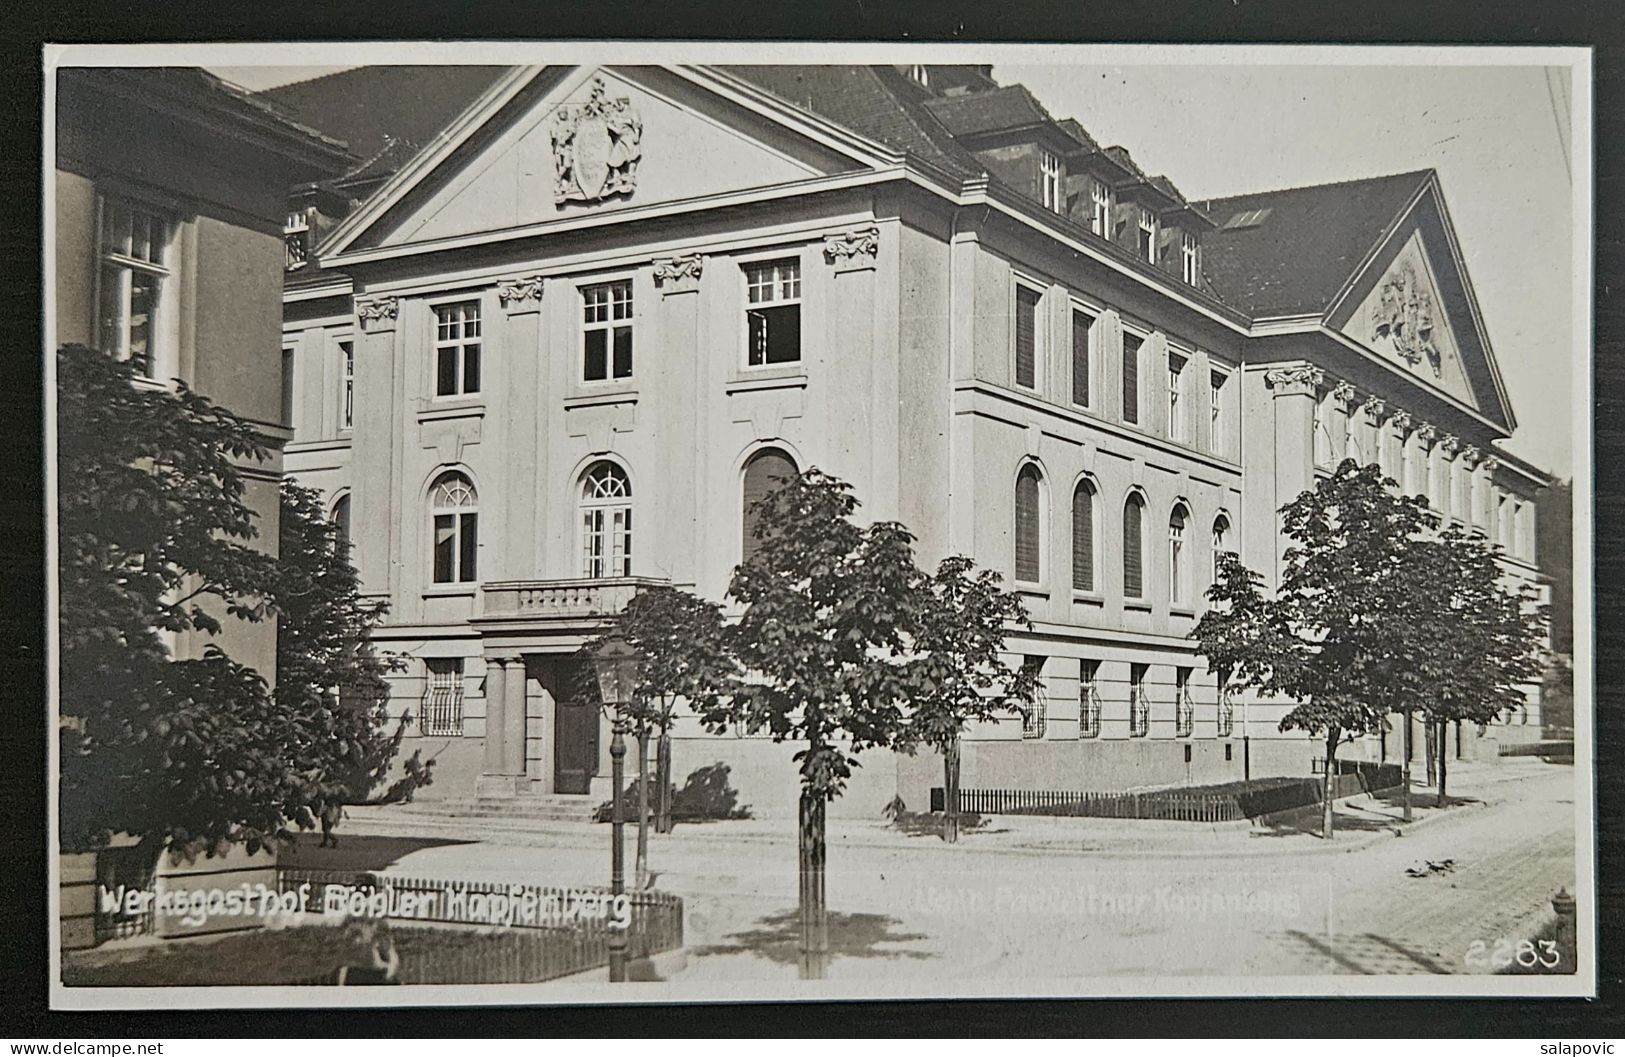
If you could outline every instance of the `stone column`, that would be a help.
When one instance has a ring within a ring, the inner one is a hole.
[[[1384,435],[1384,424],[1388,411],[1386,403],[1376,396],[1369,396],[1361,406],[1362,420],[1362,438],[1366,448],[1364,464],[1376,464],[1386,475],[1389,470],[1387,448]]]
[[[507,762],[507,728],[506,715],[507,693],[506,689],[507,675],[504,658],[486,657],[485,696],[486,717],[485,722],[483,776],[492,776],[504,774]]]
[[[533,482],[540,483],[537,465],[537,434],[542,431],[534,395],[538,392],[542,359],[540,326],[544,279],[540,274],[497,282],[496,297],[505,314],[499,359],[488,355],[485,362],[486,382],[493,403],[501,402],[499,430],[504,438],[509,487],[499,500],[504,518],[497,567],[504,578],[525,579],[541,575],[541,555],[537,547],[536,502]]]
[[[527,670],[523,656],[510,656],[503,659],[506,670],[504,704],[504,774],[518,776],[525,775],[526,718],[527,720],[526,695]]]
[[[1402,495],[1408,492],[1410,462],[1408,448],[1408,441],[1413,429],[1413,422],[1411,416],[1403,410],[1395,410],[1388,419],[1389,442],[1388,447],[1393,454],[1390,463],[1388,475],[1396,481]]]
[[[1459,439],[1452,435],[1445,434],[1437,446],[1438,464],[1437,482],[1440,501],[1438,511],[1443,518],[1459,517],[1460,513],[1457,509],[1457,495],[1456,482],[1457,466],[1455,456],[1460,447]]]
[[[394,476],[394,439],[402,428],[395,420],[398,358],[395,341],[399,301],[394,298],[357,299],[355,406],[351,458],[353,556],[365,591],[369,594],[389,593],[392,583],[390,555],[401,512],[396,510],[392,487]]]
[[[1265,381],[1273,396],[1274,442],[1277,506],[1285,505],[1314,485],[1313,422],[1317,392],[1323,381],[1322,371],[1307,364],[1272,369],[1265,374]],[[1276,579],[1279,583],[1280,563],[1285,544],[1276,521]]]
[[[1347,381],[1339,381],[1333,389],[1331,404],[1337,413],[1332,416],[1336,426],[1330,430],[1332,436],[1334,460],[1339,463],[1344,459],[1358,456],[1356,439],[1358,435],[1357,411],[1360,401],[1355,387]]]

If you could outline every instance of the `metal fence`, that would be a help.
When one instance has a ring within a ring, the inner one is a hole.
[[[1234,794],[1206,794],[1153,791],[1142,793],[1089,793],[1046,790],[968,789],[959,790],[959,807],[962,812],[981,814],[1014,814],[1125,818],[1212,822],[1237,820],[1245,817]],[[931,810],[944,811],[945,795],[942,786],[931,789]]]

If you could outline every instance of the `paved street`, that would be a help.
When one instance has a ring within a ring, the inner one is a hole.
[[[828,875],[833,980],[1027,980],[1111,975],[1376,974],[1463,972],[1470,943],[1525,939],[1549,912],[1549,897],[1561,886],[1574,887],[1573,768],[1520,760],[1460,767],[1451,774],[1451,792],[1472,802],[1436,812],[1429,790],[1418,790],[1418,822],[1402,836],[1394,834],[1399,804],[1362,795],[1339,804],[1340,835],[1330,846],[1293,824],[1273,828],[1116,820],[997,817],[953,847],[930,835],[906,835],[879,822],[832,822]],[[651,843],[657,887],[686,898],[688,957],[680,978],[709,981],[796,979],[794,827],[787,819],[689,825]],[[315,850],[313,837],[292,857],[302,865],[384,867],[401,874],[566,884],[605,882],[607,827],[562,823],[511,824],[495,820],[432,820],[374,808],[347,820],[338,851]],[[1418,861],[1455,860],[1452,869],[1415,879],[1404,871]]]

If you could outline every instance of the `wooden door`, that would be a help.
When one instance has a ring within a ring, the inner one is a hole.
[[[590,779],[596,774],[598,757],[599,711],[596,702],[560,701],[556,709],[554,779],[555,793],[584,794],[590,792]]]

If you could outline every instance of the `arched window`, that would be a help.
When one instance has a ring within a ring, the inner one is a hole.
[[[759,548],[761,541],[756,537],[755,530],[758,517],[757,504],[767,495],[781,486],[799,472],[795,462],[786,452],[776,448],[767,448],[754,453],[746,463],[743,481],[743,536],[742,557],[747,561]]]
[[[1015,580],[1028,583],[1038,583],[1041,576],[1041,475],[1035,465],[1027,464],[1019,471],[1015,493]]]
[[[467,477],[453,470],[441,475],[436,481],[431,492],[434,540],[433,583],[468,583],[477,580],[478,514],[477,492]]]
[[[1143,531],[1143,500],[1138,493],[1131,493],[1125,503],[1123,511],[1123,563],[1124,593],[1127,598],[1139,599],[1144,597],[1143,555],[1144,548]]]
[[[1212,528],[1212,571],[1211,578],[1213,582],[1217,582],[1219,575],[1219,558],[1224,554],[1234,549],[1230,539],[1231,528],[1227,517],[1222,514],[1215,518]]]
[[[601,461],[592,465],[584,475],[581,499],[582,527],[583,576],[590,578],[624,577],[631,575],[632,527],[631,488],[625,473],[616,463]]]
[[[1171,512],[1168,533],[1169,574],[1170,578],[1170,602],[1175,605],[1185,605],[1189,599],[1189,559],[1187,551],[1186,531],[1187,513],[1183,505],[1176,505]]]
[[[331,521],[336,526],[338,537],[347,548],[351,545],[351,498],[348,492],[339,497],[332,508]]]
[[[1092,592],[1096,590],[1095,579],[1095,552],[1094,513],[1095,491],[1089,481],[1080,481],[1075,489],[1072,501],[1072,566],[1073,586],[1076,591]]]

